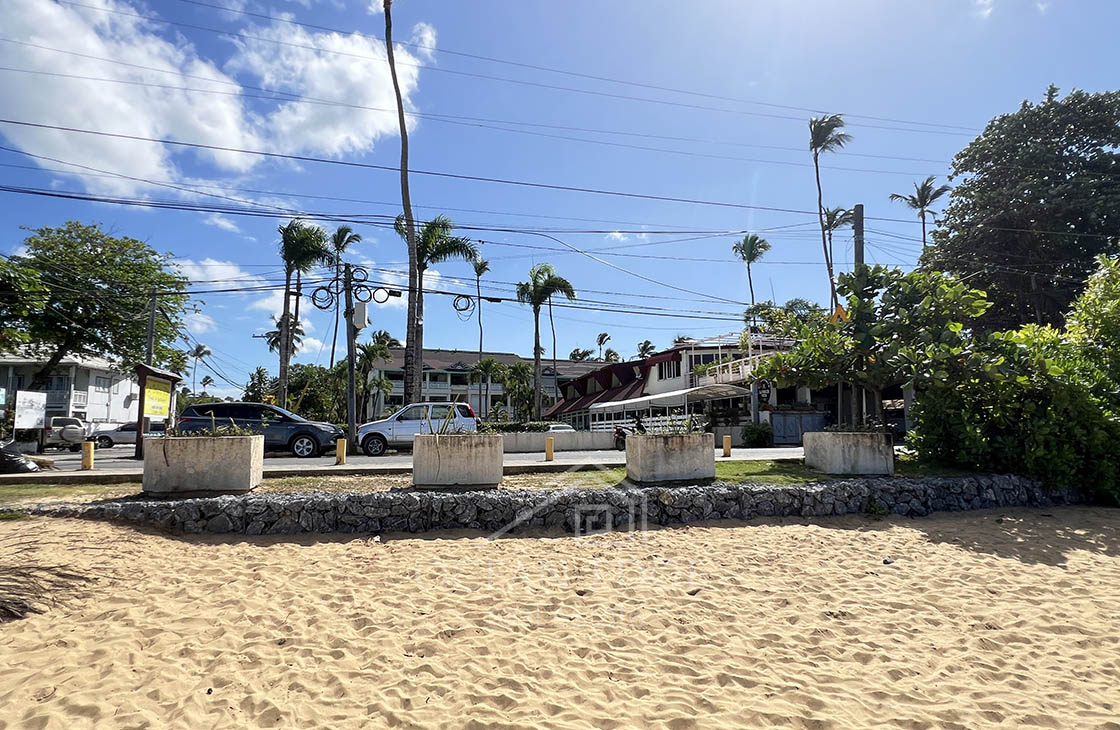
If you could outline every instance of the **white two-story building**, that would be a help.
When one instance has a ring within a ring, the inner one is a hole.
[[[121,372],[104,359],[91,357],[71,356],[63,359],[49,376],[46,387],[47,399],[47,418],[58,416],[75,417],[92,424],[118,424],[136,420],[139,394],[138,383],[134,374]],[[6,407],[11,407],[17,390],[28,390],[35,374],[46,362],[19,355],[0,355],[0,383],[6,387]]]

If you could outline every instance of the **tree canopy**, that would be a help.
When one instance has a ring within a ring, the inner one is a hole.
[[[955,157],[951,179],[956,182],[930,248],[922,255],[923,267],[969,277],[970,284],[986,291],[992,306],[978,324],[986,330],[1007,329],[1026,323],[1062,325],[1064,315],[1094,269],[1097,255],[1117,252],[1120,232],[1120,92],[1093,94],[1075,90],[1062,99],[1052,86],[1040,104],[1024,102],[1018,111],[992,119],[982,134]]]
[[[103,357],[122,369],[145,360],[149,303],[152,292],[158,293],[159,313],[155,320],[154,364],[167,366],[175,358],[174,344],[184,327],[183,316],[191,307],[188,296],[183,293],[189,281],[172,264],[168,254],[161,254],[140,240],[109,235],[98,226],[70,221],[61,227],[33,229],[24,242],[26,253],[11,259],[14,264],[36,271],[45,296],[42,307],[25,315],[19,329],[26,335],[30,352],[46,362],[32,380],[31,389],[43,389],[51,372],[64,357],[72,355]]]

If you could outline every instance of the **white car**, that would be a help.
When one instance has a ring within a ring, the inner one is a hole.
[[[432,402],[407,405],[393,415],[381,420],[361,425],[358,430],[358,442],[367,456],[381,456],[390,448],[411,448],[414,437],[420,434],[438,433],[447,425],[448,431],[456,433],[472,433],[477,431],[477,420],[472,408],[468,404],[448,402]]]
[[[568,424],[552,424],[548,427],[547,431],[551,433],[556,432],[575,432],[575,428]]]
[[[123,444],[135,444],[137,424],[133,422],[124,424],[115,429],[97,432],[92,436],[97,448],[111,448],[116,445]],[[161,436],[165,434],[165,422],[149,422],[149,429],[146,435]]]

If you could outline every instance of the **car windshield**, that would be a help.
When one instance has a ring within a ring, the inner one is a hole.
[[[270,406],[271,409],[295,421],[302,422],[309,420],[288,410],[278,406]]]

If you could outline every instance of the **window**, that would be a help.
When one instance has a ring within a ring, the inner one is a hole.
[[[433,405],[431,408],[431,412],[430,417],[434,425],[438,428],[439,424],[448,418],[451,407],[446,405]]]
[[[412,406],[404,410],[397,416],[397,420],[404,421],[409,421],[424,420],[426,407],[427,406],[418,405]]]
[[[473,418],[473,414],[468,406],[463,404],[456,405],[456,408],[460,417],[467,418]]]
[[[223,404],[205,404],[207,405],[195,406],[188,409],[189,415],[208,418],[212,416],[215,420],[219,420],[228,418],[232,415],[230,406]]]
[[[671,361],[658,363],[658,376],[660,380],[679,378],[681,374],[681,364],[680,360],[675,360]]]
[[[120,379],[113,379],[112,384],[112,394],[119,394],[121,381]]]
[[[96,376],[94,386],[96,392],[101,393],[108,393],[111,386],[111,378],[100,376]]]
[[[119,432],[126,433],[130,433],[135,432],[137,427],[135,423],[129,423],[125,424],[118,429]]]

